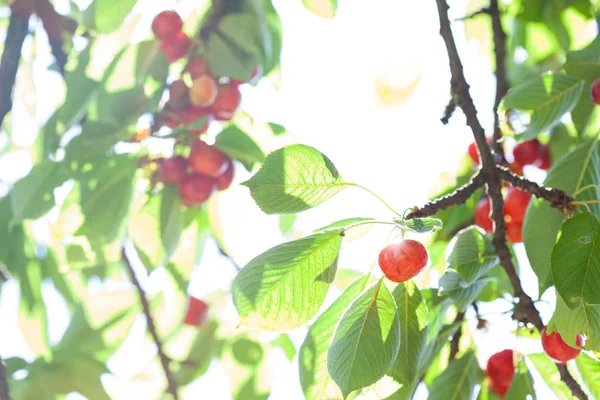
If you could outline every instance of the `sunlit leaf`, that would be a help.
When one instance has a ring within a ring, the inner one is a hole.
[[[472,399],[475,385],[480,384],[483,378],[483,373],[478,364],[474,350],[470,350],[459,359],[451,361],[447,369],[440,375],[436,379],[430,389],[428,399],[431,400],[468,400]]]

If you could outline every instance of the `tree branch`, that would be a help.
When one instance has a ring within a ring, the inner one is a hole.
[[[575,380],[569,371],[566,364],[556,363],[557,367],[559,371],[561,379],[569,388],[574,396],[580,399],[587,399],[587,396],[579,385]]]
[[[50,46],[61,75],[64,75],[64,71],[67,60],[67,56],[62,47],[63,43],[62,32],[63,34],[63,21],[64,17],[57,13],[49,0],[37,0],[36,7],[36,13],[40,18],[48,37]]]
[[[504,153],[502,143],[502,132],[500,128],[500,118],[498,114],[498,110],[501,100],[505,96],[509,89],[509,85],[506,74],[506,35],[503,29],[501,21],[501,14],[499,8],[498,0],[490,0],[490,5],[488,9],[488,13],[491,18],[495,60],[496,68],[495,72],[496,82],[496,91],[493,109],[494,117],[494,126],[493,141],[492,145],[496,154],[499,154],[504,160]]]
[[[455,318],[454,323],[461,323],[457,330],[452,337],[450,344],[450,352],[448,360],[449,362],[455,359],[459,351],[459,347],[460,341],[462,334],[462,322],[465,316],[465,312],[459,312]]]
[[[10,392],[8,382],[6,367],[1,357],[0,358],[0,400],[11,400]]]
[[[145,292],[137,278],[131,262],[126,252],[124,246],[122,249],[122,258],[127,268],[132,282],[137,289],[142,306],[147,322],[147,328],[157,348],[157,352],[168,383],[167,392],[171,394],[174,400],[179,400],[178,387],[175,378],[170,368],[170,359],[164,352],[162,342],[158,335],[156,327],[151,312],[149,303]]]

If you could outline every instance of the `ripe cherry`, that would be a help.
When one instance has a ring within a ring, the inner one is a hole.
[[[196,140],[192,145],[189,160],[191,166],[194,171],[200,174],[212,177],[217,177],[225,172],[231,162],[229,157],[215,147],[207,144],[201,140]]]
[[[226,117],[234,114],[239,107],[241,100],[241,94],[239,90],[238,86],[230,84],[226,84],[221,86],[220,84],[217,96],[210,108],[216,115],[217,118],[221,115]]]
[[[507,194],[505,198],[504,206],[504,210],[505,219],[509,222],[523,222],[525,215],[529,202],[531,198],[531,194],[522,190],[512,187],[508,189]]]
[[[183,22],[181,18],[177,12],[170,10],[168,11],[164,11],[156,15],[152,21],[151,28],[153,32],[155,37],[160,40],[164,40],[169,39],[173,37],[179,32],[180,32],[183,26]]]
[[[558,362],[564,363],[577,357],[581,352],[581,350],[573,348],[566,344],[559,333],[556,331],[549,334],[546,333],[546,327],[543,327],[541,334],[541,339],[543,348],[547,355]],[[583,345],[583,337],[577,334],[576,343]]]
[[[191,105],[180,110],[176,110],[174,113],[179,122],[189,126],[189,125],[193,125],[196,129],[192,129],[189,131],[190,135],[199,136],[207,131],[209,126],[213,119],[212,116],[207,108],[195,107]],[[205,118],[205,122],[200,126],[195,126],[197,121],[202,118]]]
[[[186,174],[187,164],[187,160],[183,157],[178,155],[161,161],[159,170],[162,181],[168,184],[177,184],[181,183],[184,178]]]
[[[233,180],[235,168],[232,160],[230,159],[227,169],[222,174],[215,178],[217,191],[225,190],[230,187]]]
[[[491,207],[489,198],[485,197],[478,202],[475,209],[475,223],[480,227],[487,233],[493,233],[493,222],[490,216]]]
[[[189,102],[189,89],[183,80],[180,79],[173,82],[169,85],[169,103],[170,107],[175,108],[179,108],[183,106]]]
[[[207,303],[200,299],[190,296],[188,301],[188,305],[184,319],[184,323],[192,326],[199,327],[203,325],[208,319],[208,313],[209,307]]]
[[[203,75],[210,75],[210,68],[208,62],[202,57],[193,57],[189,62],[186,69],[189,72],[192,79],[193,80]]]
[[[513,162],[509,164],[508,169],[513,173],[519,176],[523,176],[524,172],[523,170],[523,166],[517,163],[517,162]]]
[[[424,269],[428,261],[428,254],[426,249],[420,242],[409,239],[398,242],[388,244],[380,253],[378,259],[379,265],[387,278],[395,282],[403,282],[412,278]]]
[[[538,160],[535,165],[539,168],[543,170],[547,170],[551,167],[552,163],[550,158],[549,147],[548,145],[542,145],[540,147]]]
[[[592,100],[594,104],[599,105],[600,105],[600,78],[593,83],[591,91]]]
[[[160,48],[169,63],[172,63],[185,56],[189,50],[191,45],[191,40],[183,31],[179,31],[172,37],[161,42]]]
[[[540,142],[536,139],[528,141],[517,144],[513,150],[513,154],[515,162],[522,166],[534,164],[538,158],[540,147]]]
[[[507,227],[506,236],[509,241],[510,242],[514,244],[516,243],[520,243],[523,241],[522,238],[522,222],[511,221],[506,223]]]
[[[468,154],[472,160],[475,164],[479,164],[479,155],[477,147],[477,144],[474,142],[470,144],[468,148]]]
[[[205,74],[193,80],[192,85],[190,89],[190,100],[192,104],[198,107],[208,107],[214,103],[218,93],[218,87],[216,82],[212,76]]]
[[[206,201],[212,193],[214,189],[215,183],[213,178],[206,176],[192,173],[186,175],[179,186],[179,190],[182,201],[185,205],[191,206],[200,204]]]
[[[501,396],[504,396],[510,387],[515,374],[515,355],[513,350],[509,349],[496,353],[489,358],[487,363],[486,374],[490,380],[491,387],[495,389]]]

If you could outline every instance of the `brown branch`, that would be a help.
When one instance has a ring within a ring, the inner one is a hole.
[[[170,359],[164,352],[162,342],[158,334],[151,312],[149,303],[146,294],[139,281],[135,273],[135,271],[124,247],[123,246],[121,254],[130,276],[131,280],[138,292],[140,300],[147,323],[147,328],[152,337],[157,349],[157,353],[160,359],[168,385],[167,392],[172,395],[174,400],[179,400],[178,387],[175,378],[170,368]]]
[[[44,28],[48,36],[49,42],[53,56],[54,56],[61,75],[64,75],[64,71],[67,60],[67,56],[62,47],[63,45],[63,41],[62,34],[64,30],[64,24],[65,18],[56,12],[52,4],[47,0],[37,0],[36,5],[36,13],[40,18]]]
[[[499,8],[498,0],[490,0],[490,5],[488,9],[488,13],[491,17],[492,31],[496,69],[495,68],[496,86],[496,91],[493,109],[494,117],[494,129],[492,145],[496,154],[499,154],[504,160],[504,153],[502,143],[502,132],[500,128],[500,118],[498,112],[500,102],[509,90],[509,85],[506,72],[506,35],[503,29],[501,19],[501,14]]]
[[[462,17],[455,20],[456,21],[462,21],[466,20],[471,19],[480,15],[489,14],[490,14],[491,10],[491,6],[489,7],[485,7],[481,9],[475,11]]]
[[[443,210],[453,205],[461,204],[467,201],[477,189],[481,188],[485,184],[485,180],[483,174],[477,172],[468,183],[457,189],[452,193],[434,200],[421,207],[414,207],[411,212],[406,215],[405,219],[421,218],[434,215],[439,211]]]
[[[0,358],[0,400],[11,400],[10,392],[8,382],[8,378],[5,364],[1,357]]]
[[[587,399],[587,395],[585,393],[579,385],[575,380],[569,371],[566,364],[556,363],[557,367],[559,371],[561,379],[569,388],[574,396],[580,399]]]
[[[33,10],[31,2],[27,0],[17,0],[11,7],[11,13],[9,25],[5,41],[4,49],[0,63],[0,127],[6,116],[12,108],[12,94],[16,79],[23,43],[28,33],[29,25],[29,18]]]
[[[451,98],[448,103],[444,111],[444,113],[441,119],[439,120],[445,125],[447,125],[453,114],[456,109],[457,105],[454,98],[451,95]]]
[[[452,337],[450,344],[450,352],[448,360],[449,362],[455,359],[459,351],[459,344],[462,334],[462,322],[465,316],[465,312],[459,312],[455,318],[454,323],[461,323],[457,330]]]

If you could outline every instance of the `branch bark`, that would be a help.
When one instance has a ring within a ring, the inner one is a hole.
[[[465,316],[465,312],[459,312],[456,317],[454,321],[456,323],[461,323],[457,330],[452,337],[450,344],[450,352],[448,360],[449,362],[455,359],[460,349],[459,348],[460,341],[462,334],[462,322]]]
[[[11,400],[10,392],[8,382],[6,367],[1,357],[0,358],[0,400]]]
[[[64,18],[56,12],[52,4],[47,0],[37,0],[35,13],[40,17],[44,28],[48,36],[50,46],[58,68],[61,74],[64,75],[64,71],[67,60],[67,56],[62,47],[63,43],[62,32],[63,34],[63,24]]]
[[[157,348],[157,352],[168,384],[167,391],[172,395],[174,400],[179,400],[178,390],[178,386],[174,376],[170,368],[170,359],[164,351],[162,342],[158,334],[150,308],[147,296],[136,275],[130,259],[129,258],[124,247],[122,248],[122,258],[126,266],[132,282],[137,289],[143,311],[147,321],[147,328]]]
[[[503,29],[501,21],[501,15],[499,7],[498,0],[490,0],[490,4],[488,12],[491,18],[493,42],[494,44],[496,88],[495,100],[493,105],[494,121],[493,145],[495,153],[500,155],[504,160],[504,153],[502,143],[502,132],[500,128],[500,120],[498,110],[501,100],[505,96],[509,89],[509,85],[506,74],[506,35]]]

